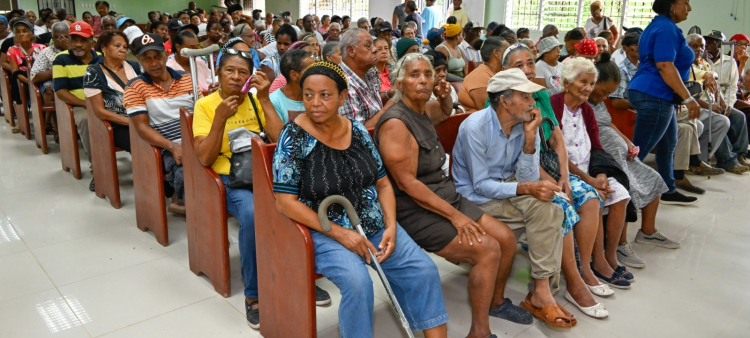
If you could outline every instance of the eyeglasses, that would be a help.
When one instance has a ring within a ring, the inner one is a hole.
[[[250,52],[240,51],[236,49],[232,48],[228,48],[226,51],[227,54],[234,55],[238,55],[243,58],[250,60],[254,59],[253,58],[252,54]]]
[[[746,47],[750,46],[750,44],[739,44],[739,43],[735,46],[739,47],[748,48]]]

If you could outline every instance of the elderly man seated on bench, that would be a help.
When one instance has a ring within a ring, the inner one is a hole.
[[[137,58],[144,71],[141,75],[129,81],[124,96],[124,106],[139,136],[148,143],[161,149],[164,169],[166,173],[167,182],[176,191],[168,211],[184,214],[184,186],[179,109],[186,108],[192,112],[195,102],[193,94],[192,80],[191,75],[183,71],[176,71],[166,66],[167,57],[162,39],[158,34],[148,33],[134,40],[133,44]]]
[[[568,328],[572,327],[572,319],[564,308],[558,305],[551,295],[558,287],[563,245],[561,226],[565,214],[560,206],[550,201],[560,191],[560,187],[546,180],[540,180],[539,150],[540,136],[536,133],[542,119],[540,108],[534,108],[535,102],[531,94],[545,88],[529,80],[520,69],[514,68],[497,73],[490,80],[487,88],[491,106],[469,116],[460,127],[453,153],[454,159],[452,168],[457,191],[489,215],[516,230],[525,228],[533,281],[529,285],[530,292],[520,306],[552,327]]]

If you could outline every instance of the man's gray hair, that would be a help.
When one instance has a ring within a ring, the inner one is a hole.
[[[579,57],[574,57],[565,64],[561,73],[561,81],[560,85],[562,90],[566,84],[572,83],[582,74],[594,74],[594,79],[598,79],[598,72],[594,64],[591,60],[585,58]]]
[[[552,24],[549,24],[545,26],[542,31],[543,36],[550,34],[556,30],[557,28],[556,26]]]
[[[329,26],[328,30],[333,29],[331,28],[336,27],[340,29],[341,29],[341,28],[340,24],[336,22],[333,22],[329,24]]]
[[[359,25],[364,23],[368,24],[369,27],[369,23],[370,23],[368,19],[364,17],[363,17],[359,19],[358,18],[357,25],[358,27]]]
[[[687,43],[690,43],[694,41],[694,40],[701,39],[705,40],[702,35],[693,33],[694,34],[689,34],[686,38]]]
[[[339,47],[339,42],[335,41],[331,41],[331,42],[326,43],[321,52],[323,57],[334,54],[336,50],[338,50],[340,46]]]
[[[51,28],[53,33],[66,32],[70,31],[69,30],[69,26],[66,22],[62,21],[53,24]]]
[[[256,30],[260,31],[265,29],[266,28],[265,21],[261,20],[255,20],[255,24]]]
[[[403,95],[402,91],[399,90],[396,84],[403,81],[407,75],[406,70],[408,65],[421,60],[425,61],[429,65],[434,77],[434,70],[431,65],[431,60],[425,55],[418,53],[410,53],[405,55],[400,59],[397,62],[391,74],[391,81],[395,90],[395,95],[390,99],[396,102],[400,101]]]
[[[512,99],[512,97],[515,91],[512,89],[506,89],[506,90],[499,92],[494,93],[490,92],[488,94],[488,98],[490,105],[493,109],[496,109],[498,104],[501,97],[505,97],[508,100]]]
[[[369,33],[365,30],[360,28],[349,28],[345,33],[341,35],[339,43],[342,56],[342,60],[347,58],[347,47],[351,46],[356,48],[359,44],[360,36],[364,34],[370,37]]]

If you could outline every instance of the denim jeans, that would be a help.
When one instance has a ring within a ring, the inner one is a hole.
[[[444,303],[439,273],[435,264],[401,227],[397,225],[395,250],[381,265],[384,272],[412,330],[424,330],[447,323],[448,317]],[[326,277],[340,289],[342,296],[339,312],[339,329],[341,338],[363,338],[372,337],[374,296],[373,283],[367,270],[365,261],[359,256],[346,248],[336,240],[315,231],[311,231],[314,244],[316,272]],[[377,248],[380,243],[384,230],[381,230],[368,239]]]
[[[258,298],[258,286],[256,252],[256,242],[253,193],[248,189],[244,189],[232,188],[226,185],[229,179],[229,175],[219,175],[225,185],[227,212],[236,218],[240,222],[240,227],[238,236],[241,265],[241,271],[244,282],[244,296],[250,298]]]
[[[650,152],[655,149],[657,169],[669,189],[668,193],[675,193],[675,182],[673,170],[674,164],[674,154],[677,143],[677,122],[674,102],[633,90],[628,90],[628,98],[631,105],[637,112],[637,118],[632,143],[640,148],[639,158],[642,162]]]
[[[745,115],[737,109],[731,108],[728,115],[729,123],[729,129],[721,144],[717,145],[718,147],[715,153],[717,161],[717,166],[725,169],[730,168],[739,164],[737,159],[739,155],[744,157],[747,155],[748,139],[748,134]]]

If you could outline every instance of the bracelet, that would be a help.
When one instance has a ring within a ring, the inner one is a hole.
[[[690,96],[689,98],[684,100],[682,103],[682,105],[685,105],[689,103],[694,102],[696,101],[694,97]]]

